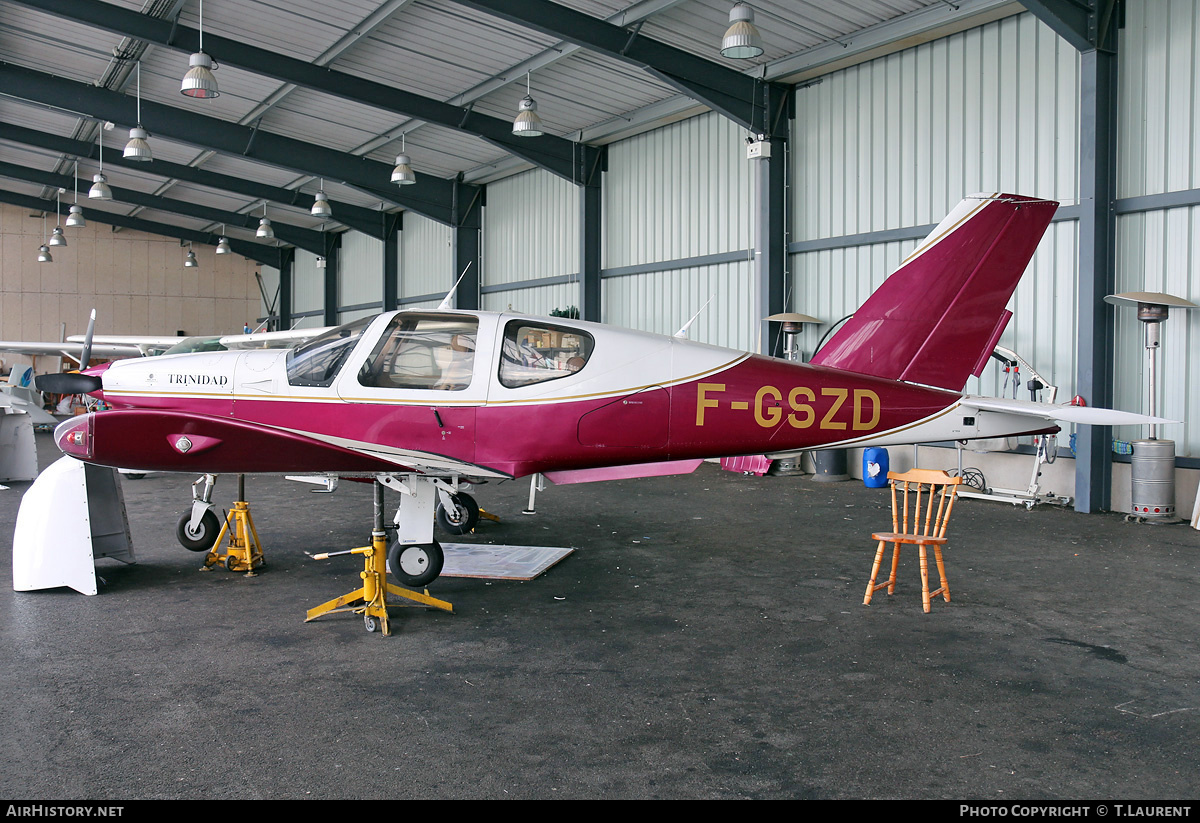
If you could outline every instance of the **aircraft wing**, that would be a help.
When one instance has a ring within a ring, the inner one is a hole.
[[[1181,422],[1132,412],[1093,407],[1051,404],[1011,399],[965,395],[961,402],[961,406],[978,410],[1014,414],[1047,420],[1090,425],[1110,426],[1155,424],[1159,425]]]
[[[125,335],[93,335],[93,353],[97,352],[99,347],[103,345],[126,347],[130,347],[135,350],[135,354],[121,356],[144,356],[160,353],[176,345],[186,338],[178,336]],[[83,344],[85,335],[72,335],[67,337],[68,342]],[[97,354],[96,356],[102,357],[105,355]]]
[[[263,332],[248,334],[222,336],[218,342],[230,349],[259,348],[283,348],[298,345],[329,330],[334,327],[316,327],[312,328],[301,328],[272,332]]]
[[[58,342],[0,341],[0,351],[30,356],[54,356],[63,357],[78,363],[84,346],[83,342]],[[107,359],[138,357],[142,355],[142,351],[133,345],[102,344],[98,341],[94,341],[91,351],[92,358]]]

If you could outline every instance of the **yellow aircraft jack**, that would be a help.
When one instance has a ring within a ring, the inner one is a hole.
[[[383,636],[390,636],[387,595],[391,594],[425,606],[453,612],[452,604],[429,595],[427,589],[423,593],[401,588],[386,581],[387,541],[386,532],[375,532],[372,536],[372,545],[346,551],[312,555],[313,559],[318,560],[345,554],[360,554],[364,556],[364,571],[359,574],[364,583],[363,587],[308,610],[305,622],[309,622],[325,614],[350,611],[363,615],[364,625],[368,632],[382,631]],[[414,604],[399,603],[391,605],[402,606]]]
[[[382,524],[382,508],[383,486],[375,482],[375,528],[372,533],[372,545],[345,551],[312,555],[314,561],[347,554],[359,554],[364,556],[364,570],[360,574],[364,585],[360,588],[308,610],[305,623],[324,615],[340,612],[351,612],[362,614],[367,632],[381,631],[384,636],[390,635],[387,595],[391,594],[413,602],[392,604],[396,606],[411,606],[417,604],[453,613],[452,603],[429,596],[427,588],[423,593],[401,588],[387,582],[387,536]]]
[[[220,563],[229,571],[234,572],[245,571],[247,577],[256,576],[255,569],[265,565],[265,560],[247,502],[241,500],[233,502],[233,507],[228,513],[213,547],[206,556],[204,562],[206,570]],[[228,552],[222,554],[220,550],[222,541],[227,534],[229,538]]]

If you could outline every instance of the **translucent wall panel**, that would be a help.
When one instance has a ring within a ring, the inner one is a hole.
[[[604,267],[612,268],[748,249],[753,246],[755,185],[752,161],[745,159],[744,131],[724,117],[707,113],[610,145],[602,215],[605,226]]]
[[[794,241],[842,236],[938,222],[964,195],[982,191],[1011,191],[1073,203],[1077,199],[1078,54],[1030,14],[1022,14],[827,75],[819,83],[797,90],[794,147]]]
[[[383,241],[355,231],[349,231],[342,234],[339,258],[339,289],[338,306],[347,306],[371,303],[382,305],[383,286],[382,282],[384,249]]]
[[[756,186],[753,162],[745,158],[744,131],[724,117],[707,113],[610,145],[603,204],[605,269],[610,269],[744,251],[749,261],[753,248]],[[738,348],[754,348],[757,335],[753,306],[754,282],[752,265],[748,262],[710,265],[604,279],[603,286],[604,320],[620,326],[673,334],[711,297],[715,298],[690,330],[690,339]]]
[[[325,269],[316,267],[317,255],[300,249],[296,249],[293,270],[292,313],[297,314],[313,311],[323,312],[324,307],[324,281]],[[323,325],[320,321],[315,325]]]
[[[556,309],[566,310],[573,306],[578,308],[579,300],[579,287],[576,282],[566,283],[483,294],[483,306],[484,310],[503,311],[510,309],[526,314],[546,316]]]
[[[399,234],[400,252],[399,257],[400,297],[447,292],[453,284],[457,276],[452,276],[452,247],[453,233],[452,228],[407,211],[404,216],[403,229]]]
[[[1145,291],[1169,293],[1200,303],[1200,207],[1186,207],[1118,217],[1118,249],[1117,292]],[[1158,354],[1158,416],[1189,422],[1162,428],[1158,436],[1175,440],[1177,455],[1200,457],[1200,320],[1200,310],[1171,310],[1168,320],[1161,326],[1161,347]],[[1131,410],[1148,411],[1148,375],[1143,324],[1136,319],[1136,309],[1122,306],[1116,310],[1116,406]],[[1124,426],[1117,434],[1125,440],[1145,437],[1145,430]]]
[[[482,285],[506,283],[578,273],[580,260],[579,229],[579,187],[545,171],[535,169],[488,185],[483,224]]]
[[[1125,24],[1120,33],[1119,59],[1119,104],[1120,118],[1118,166],[1118,197],[1128,197],[1200,188],[1200,53],[1200,5],[1194,0],[1143,0],[1125,5]]]
[[[754,275],[752,262],[741,262],[609,278],[603,281],[604,322],[619,326],[672,335],[699,311],[699,315],[689,329],[688,339],[743,350],[757,350],[758,325],[753,318]]]

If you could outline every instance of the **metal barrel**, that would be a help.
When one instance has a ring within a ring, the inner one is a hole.
[[[1135,515],[1148,518],[1175,518],[1175,443],[1171,440],[1140,440],[1132,442],[1131,471],[1132,510]]]

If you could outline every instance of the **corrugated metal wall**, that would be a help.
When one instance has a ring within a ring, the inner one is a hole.
[[[533,170],[490,184],[487,188],[487,206],[483,213],[482,274],[481,283],[485,286],[578,273],[580,260],[579,219],[579,194],[577,186],[544,170]]]
[[[499,311],[511,310],[527,314],[546,316],[556,309],[566,309],[572,306],[579,307],[579,285],[575,282],[569,282],[482,294],[482,308],[486,310]]]
[[[324,326],[323,312],[324,304],[324,278],[325,270],[316,266],[317,255],[297,248],[294,259],[292,285],[292,314],[296,315],[316,311],[315,315],[294,319],[294,324],[298,327]]]
[[[339,257],[338,304],[342,307],[371,303],[376,304],[375,312],[381,311],[383,295],[384,241],[354,231],[342,233]]]
[[[611,145],[604,185],[604,269],[614,269],[729,252],[750,251],[753,245],[755,183],[752,163],[745,158],[744,132],[730,121],[713,113],[688,119]],[[620,326],[673,333],[713,294],[718,296],[692,328],[691,339],[749,349],[756,345],[752,264],[746,262],[605,278],[603,291],[604,321]]]
[[[453,233],[451,228],[408,211],[404,216],[403,229],[399,234],[399,271],[400,285],[398,293],[401,299],[414,296],[438,293],[444,295],[455,282],[451,272],[453,256],[452,249]],[[433,301],[435,307],[439,301]]]
[[[793,157],[794,240],[799,242],[935,224],[965,195],[982,191],[1010,191],[1055,199],[1069,206],[1077,203],[1078,54],[1030,14],[1022,14],[827,75],[815,84],[798,90]],[[1052,381],[1069,388],[1074,383],[1076,222],[1067,220],[1052,225],[1009,307],[1015,313],[1000,343],[1016,350]],[[833,322],[853,312],[916,244],[915,239],[796,254],[792,259],[794,309]],[[967,391],[1000,393],[1004,376],[992,365],[981,380],[972,379]],[[809,354],[828,327],[807,330],[801,345]]]
[[[1119,198],[1129,198],[1200,189],[1200,28],[1200,8],[1194,0],[1149,0],[1128,5],[1119,51],[1120,111],[1118,174]],[[1200,206],[1181,206],[1118,216],[1117,291],[1165,292],[1200,304]],[[1200,457],[1200,327],[1200,311],[1172,311],[1162,330],[1162,344],[1158,357],[1160,416],[1192,422],[1163,428],[1158,436],[1177,440],[1177,454]],[[1116,368],[1116,404],[1123,408],[1146,409],[1148,393],[1144,330],[1131,306],[1117,309]],[[1124,426],[1117,435],[1126,439],[1144,436],[1144,431]]]

